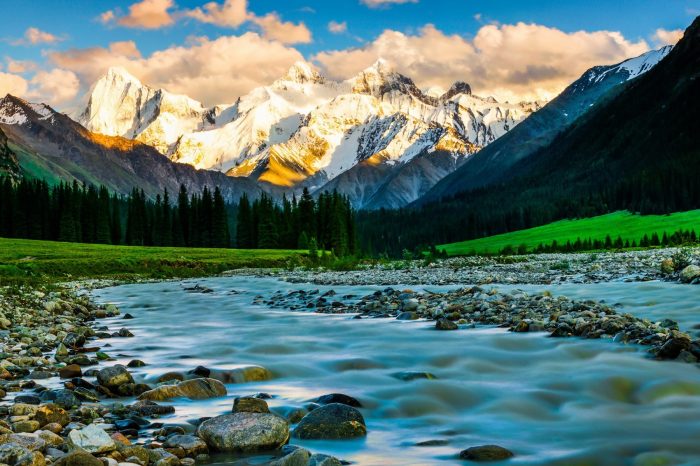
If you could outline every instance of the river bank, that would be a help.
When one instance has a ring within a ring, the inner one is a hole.
[[[680,281],[680,271],[662,269],[663,261],[670,261],[680,250],[676,248],[666,248],[618,252],[568,253],[485,257],[487,256],[458,257],[440,260],[430,263],[423,261],[401,261],[362,267],[357,270],[318,270],[299,268],[293,270],[275,269],[248,269],[228,272],[223,275],[253,275],[263,277],[277,277],[293,283],[311,283],[319,285],[363,285],[368,284],[392,286],[398,284],[410,285],[493,284],[514,284],[601,283],[615,281],[634,281],[639,282],[655,280]],[[700,248],[686,249],[690,263],[700,264]],[[700,282],[700,269],[696,269],[688,282]]]
[[[378,344],[391,322],[414,323],[417,339],[428,337],[429,345],[461,341],[459,352],[475,338],[487,336],[486,345],[499,344],[506,334],[531,333],[541,342],[530,348],[532,339],[520,337],[527,350],[550,346],[542,336],[608,341],[617,347],[649,352],[649,357],[695,364],[700,356],[700,343],[670,319],[650,321],[597,301],[510,290],[503,291],[482,287],[407,290],[376,286],[387,278],[383,271],[363,271],[361,277],[374,276],[371,286],[310,287],[261,278],[233,277],[146,283],[108,288],[121,282],[100,280],[72,283],[63,288],[24,287],[0,292],[0,396],[0,463],[23,465],[148,464],[169,465],[223,461],[227,464],[341,465],[335,456],[363,464],[383,464],[380,441],[394,442],[391,410],[381,409],[383,395],[369,394],[344,377],[371,374],[369,385],[386,370],[393,383],[411,384],[418,393],[444,384],[462,386],[461,375],[446,375],[445,367],[415,356],[393,361],[390,353],[375,360],[353,346],[340,350],[348,334],[373,329],[366,345]],[[543,460],[543,452],[504,436],[445,435],[414,440],[411,447],[431,451],[430,462],[482,459],[494,455],[513,462],[530,465],[534,454]],[[303,341],[317,355],[330,330],[329,325],[343,327],[327,356],[317,358],[323,365],[330,356],[333,364],[323,369],[335,382],[318,377],[301,391],[298,384],[318,368],[290,369],[290,360],[281,365],[275,358],[297,351],[282,340]],[[215,333],[235,328],[237,344],[253,348],[251,354],[227,357],[228,335]],[[423,417],[437,407],[428,393],[398,410],[419,411]],[[237,323],[206,319],[213,306],[232,307]],[[651,273],[651,263],[662,256],[624,261]],[[407,341],[398,345],[409,354],[421,345],[406,334]],[[215,352],[197,350],[196,338],[203,338]],[[180,328],[194,317],[207,325]],[[596,352],[616,351],[593,343]],[[167,324],[159,313],[165,312],[175,322]],[[356,454],[367,449],[369,444],[370,460]],[[124,315],[111,301],[127,305]],[[438,357],[457,358],[454,349]],[[298,272],[291,280],[312,277]],[[490,442],[505,444],[507,448],[492,446]],[[416,464],[426,464],[420,453]],[[406,459],[395,464],[415,464]],[[182,332],[194,333],[195,341]],[[270,272],[281,276],[290,272]]]

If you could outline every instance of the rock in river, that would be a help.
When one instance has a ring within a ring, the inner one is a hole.
[[[250,452],[264,450],[274,450],[285,444],[289,438],[289,427],[287,421],[273,414],[265,413],[254,413],[241,412],[216,417],[203,422],[198,429],[198,436],[204,440],[211,449],[222,451],[229,451]]]
[[[137,398],[140,400],[163,401],[178,397],[185,397],[194,400],[198,400],[226,396],[227,392],[226,388],[223,383],[217,380],[208,378],[199,378],[181,382],[175,385],[163,385],[143,393]]]
[[[186,456],[193,458],[201,454],[208,454],[208,448],[205,442],[201,439],[192,435],[171,435],[166,441],[164,445],[165,448],[182,448],[184,451]]]
[[[457,330],[459,326],[455,323],[445,318],[440,318],[440,319],[436,321],[436,326],[435,326],[437,330]]]
[[[338,403],[353,407],[359,408],[363,406],[358,400],[351,396],[340,393],[333,393],[331,394],[323,395],[314,400],[317,404],[325,405],[333,403]]]
[[[234,400],[233,409],[234,413],[238,412],[261,413],[270,413],[269,408],[265,400],[253,397],[238,397]]]
[[[477,461],[499,461],[508,459],[514,456],[512,452],[502,447],[495,445],[484,445],[480,446],[471,447],[460,452],[459,458],[464,460]]]
[[[115,366],[104,368],[97,373],[97,380],[99,384],[110,389],[115,389],[124,384],[133,384],[134,382],[133,378],[124,365],[116,365]]]
[[[68,436],[68,443],[74,448],[79,448],[89,453],[104,453],[113,451],[117,448],[114,440],[102,429],[92,424],[79,430],[75,429],[70,432]]]
[[[314,410],[305,416],[294,430],[294,437],[302,439],[348,439],[366,436],[367,433],[365,421],[361,413],[353,407],[337,403],[333,403],[321,407]]]
[[[689,265],[681,271],[680,275],[681,281],[685,283],[689,283],[693,281],[697,278],[700,278],[700,267],[695,265]]]

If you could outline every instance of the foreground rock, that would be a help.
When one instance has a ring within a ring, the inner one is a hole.
[[[504,448],[497,445],[485,445],[479,446],[471,447],[460,452],[459,458],[464,460],[485,462],[486,461],[500,461],[508,459],[514,456],[512,452]]]
[[[334,457],[322,454],[313,454],[309,451],[303,448],[290,445],[284,448],[283,453],[287,453],[284,456],[270,463],[270,466],[340,466],[344,463]]]
[[[143,393],[138,398],[139,400],[160,401],[164,401],[179,397],[183,397],[195,400],[199,400],[227,396],[227,390],[223,383],[217,380],[208,378],[199,378],[178,383],[175,385],[163,385]]]
[[[190,435],[173,435],[168,437],[164,445],[165,448],[181,448],[187,457],[194,458],[199,455],[208,454],[208,448],[206,443],[198,437]]]
[[[263,413],[256,413],[240,412],[237,413],[219,416],[205,421],[198,428],[197,435],[202,438],[211,449],[219,451],[238,452],[252,452],[278,449],[289,440],[289,426],[287,421],[273,414]]]
[[[102,429],[92,424],[79,430],[75,429],[70,432],[68,436],[68,441],[71,447],[81,449],[89,453],[105,453],[113,451],[117,448],[114,440]]]
[[[332,403],[316,409],[304,416],[295,429],[293,433],[294,437],[301,439],[348,439],[362,437],[366,436],[367,432],[365,421],[361,413],[353,407],[338,403]]]
[[[680,278],[683,283],[690,283],[696,280],[700,279],[700,266],[693,265],[689,265],[680,272]]]

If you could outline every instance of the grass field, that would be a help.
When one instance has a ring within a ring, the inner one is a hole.
[[[660,236],[665,232],[671,234],[679,229],[688,230],[694,229],[700,234],[700,210],[689,211],[660,216],[654,215],[642,216],[623,211],[586,219],[560,221],[539,227],[483,238],[438,246],[438,249],[443,249],[451,256],[473,254],[494,254],[509,246],[516,248],[521,245],[526,245],[529,251],[541,244],[551,244],[554,239],[560,244],[564,244],[568,241],[575,242],[577,238],[581,239],[602,240],[609,234],[613,240],[619,235],[624,240],[639,241],[645,233],[650,236],[655,232]]]
[[[0,238],[0,284],[31,282],[51,283],[86,278],[106,278],[127,279],[137,277],[160,278],[206,276],[237,268],[254,267],[280,267],[301,256],[304,251],[278,250],[249,250],[117,246]]]

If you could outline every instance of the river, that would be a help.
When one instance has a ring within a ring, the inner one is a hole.
[[[133,320],[106,319],[111,329],[127,326],[137,337],[105,340],[105,350],[123,364],[136,358],[148,364],[131,372],[149,383],[167,371],[187,371],[199,365],[225,370],[243,365],[262,365],[275,374],[271,381],[228,385],[229,397],[203,401],[175,400],[176,413],[163,422],[186,424],[188,420],[230,412],[233,397],[265,392],[275,396],[269,402],[272,411],[298,406],[321,394],[341,392],[361,400],[369,434],[365,439],[348,441],[297,441],[290,442],[361,465],[404,465],[459,464],[454,456],[467,446],[498,443],[516,454],[507,464],[519,465],[700,465],[700,371],[696,365],[648,360],[642,347],[621,345],[608,340],[553,339],[542,333],[515,334],[499,328],[478,328],[449,332],[435,331],[432,322],[385,319],[354,319],[347,315],[327,315],[271,309],[252,303],[256,296],[304,288],[326,290],[331,287],[291,284],[272,279],[230,277],[118,286],[93,291],[95,301],[115,304]],[[604,300],[610,304],[620,303],[620,311],[659,320],[666,317],[677,320],[685,331],[700,322],[699,288],[663,283],[619,283],[576,285],[497,287],[504,289],[519,288],[532,293],[546,290],[576,298]],[[391,375],[401,371],[427,371],[438,377],[434,380],[401,381]],[[364,295],[381,287],[334,287],[339,294]],[[192,293],[184,289],[197,283],[212,289],[213,293]],[[263,464],[268,457],[247,458],[242,464]],[[428,447],[415,445],[428,440],[443,440],[441,445]],[[213,457],[218,464],[233,464],[236,460],[230,457]]]

